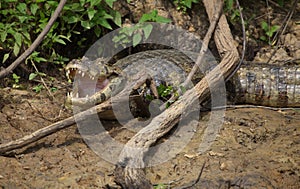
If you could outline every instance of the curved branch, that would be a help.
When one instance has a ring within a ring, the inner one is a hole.
[[[0,71],[0,79],[3,78],[13,71],[16,67],[30,55],[42,41],[49,31],[57,18],[62,10],[66,2],[66,0],[61,0],[59,4],[54,13],[50,19],[48,23],[40,34],[28,49],[11,64],[11,65],[4,69]]]

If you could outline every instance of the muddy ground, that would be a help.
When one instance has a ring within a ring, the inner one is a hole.
[[[194,134],[192,139],[182,151],[169,161],[146,169],[146,174],[153,184],[162,184],[166,187],[176,188],[187,185],[196,180],[203,165],[204,167],[200,180],[193,188],[292,188],[296,189],[300,188],[300,110],[274,110],[262,108],[238,108],[226,110],[223,124],[215,140],[206,152],[201,154],[197,153],[210,112],[204,112],[197,127],[193,130]],[[11,152],[4,156],[0,156],[0,187],[5,188],[101,188],[108,185],[115,186],[113,173],[114,165],[104,160],[93,152],[84,141],[78,131],[77,127],[75,125],[51,135],[23,148]],[[10,84],[2,84],[3,88],[0,89],[0,143],[2,144],[29,134],[54,122],[71,116],[72,112],[63,108],[68,85],[64,76],[57,78],[55,86],[59,86],[59,90],[53,93],[54,101],[44,89],[40,94],[32,91],[33,84],[26,84],[25,90],[13,89]],[[178,13],[174,7],[163,8],[164,5],[157,5],[160,15],[171,17],[176,24],[203,37],[208,24],[203,7],[196,7],[187,14]],[[293,18],[286,33],[280,37],[284,44],[279,49],[272,60],[299,58],[299,26]],[[269,58],[271,54],[269,45],[262,49],[258,39],[262,33],[258,26],[252,24],[260,20],[249,20],[249,28],[247,59],[261,62]],[[127,141],[132,134],[122,128],[114,122],[108,122],[109,134],[121,142]],[[134,11],[132,22],[143,12],[154,9],[151,3],[141,6],[138,1],[133,1],[136,5],[134,9],[125,9],[122,16],[127,15],[126,11]],[[266,8],[262,3],[261,8],[253,8],[254,4],[248,4],[245,9],[246,15],[250,18],[253,10],[262,12]],[[234,30],[240,25],[231,25],[235,38],[239,44],[242,44],[240,29]],[[285,15],[280,8],[281,12],[272,15],[273,24],[281,22]],[[265,19],[260,12],[255,18],[260,19]]]
[[[235,188],[300,188],[300,166],[300,112],[295,110],[279,111],[257,108],[227,109],[223,125],[216,139],[208,150],[202,154],[197,153],[207,121],[210,117],[210,112],[203,113],[192,139],[182,151],[169,161],[146,169],[147,177],[154,183],[173,187],[185,185],[196,180],[204,163],[204,167],[200,182],[194,187],[199,188],[228,188],[228,186]],[[21,149],[16,150],[5,156],[0,156],[0,187],[5,188],[100,188],[108,184],[114,187],[113,178],[114,165],[100,158],[87,146],[78,132],[75,124],[68,128],[58,132]],[[0,95],[1,100],[0,127],[1,144],[17,139],[38,129],[46,126],[53,122],[64,118],[73,114],[65,110],[61,111],[61,105],[65,97],[65,91],[62,90],[54,94],[58,101],[54,104],[45,93],[38,94],[29,91],[10,89],[2,89]],[[128,140],[128,133],[113,122],[109,133],[123,143]]]

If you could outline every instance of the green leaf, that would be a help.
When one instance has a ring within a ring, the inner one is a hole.
[[[185,2],[185,6],[189,8],[191,8],[192,4],[192,0],[186,0]]]
[[[61,44],[66,45],[66,44],[63,40],[58,38],[54,38],[54,41]]]
[[[20,51],[20,46],[16,43],[15,42],[13,52],[15,56],[19,56],[18,55]]]
[[[21,34],[16,32],[14,35],[14,37],[16,41],[16,43],[19,45],[17,46],[21,46],[22,42],[22,35]]]
[[[267,40],[265,36],[260,36],[260,38],[262,41],[266,41]]]
[[[134,47],[140,43],[142,39],[142,36],[138,33],[136,34],[134,34],[133,39],[133,47]]]
[[[149,13],[143,14],[140,20],[139,19],[139,23],[148,22],[146,21],[151,21],[161,23],[168,23],[172,21],[169,19],[158,15],[158,11],[157,10],[153,10],[153,11]]]
[[[116,25],[120,27],[122,26],[121,15],[117,10],[114,15],[114,16],[113,20]]]
[[[35,73],[31,73],[29,76],[29,80],[32,80],[39,74]]]
[[[25,3],[18,3],[17,8],[16,6],[17,10],[20,10],[18,11],[24,14],[26,14],[26,10],[27,8]]]
[[[84,6],[86,4],[86,0],[81,0],[79,1],[81,6]]]
[[[166,88],[166,86],[162,84],[161,84],[157,87],[157,91],[160,96]]]
[[[233,0],[227,0],[225,1],[226,5],[226,7],[229,11],[230,10],[233,8]]]
[[[48,2],[46,3],[52,7],[57,7],[58,3],[57,1],[46,1]]]
[[[94,31],[97,37],[100,37],[101,31],[100,27],[95,27]]]
[[[152,31],[153,27],[151,24],[148,24],[144,25],[142,29],[143,29],[144,33],[146,39],[148,39],[148,38],[150,35]]]
[[[264,31],[268,31],[269,29],[269,28],[268,24],[264,21],[262,21],[261,24],[261,26]]]
[[[113,8],[113,3],[117,0],[105,0],[106,4],[109,5],[110,8]]]
[[[62,35],[58,35],[59,38],[62,38],[68,40],[70,42],[71,42],[70,37],[69,37]]]
[[[77,16],[73,15],[67,17],[63,17],[63,18],[66,22],[70,24],[75,23],[76,23],[80,20]]]
[[[151,95],[147,94],[146,97],[146,99],[150,101],[154,100],[154,97]]]
[[[108,14],[105,12],[104,11],[101,17],[104,19],[113,19],[114,17],[112,15]]]
[[[43,88],[44,87],[40,84],[38,85],[34,87],[33,86],[33,90],[37,93],[39,93]]]
[[[4,42],[5,41],[7,36],[7,32],[6,31],[2,31],[0,34],[1,34],[1,41]]]
[[[23,35],[27,41],[31,41],[30,36],[30,35],[27,31],[23,31]]]
[[[16,83],[18,83],[20,78],[20,76],[19,76],[14,73],[13,74],[12,76]]]
[[[93,20],[92,19],[96,13],[97,11],[91,8],[90,7],[87,11],[89,19],[89,20]]]
[[[3,60],[2,63],[3,63],[8,59],[10,54],[9,53],[5,53],[7,54],[4,54]]]
[[[90,23],[89,21],[81,21],[81,26],[86,29],[90,29],[91,28]]]
[[[277,31],[280,27],[281,26],[275,25],[271,27],[271,32],[273,33]]]
[[[52,92],[56,92],[58,89],[55,87],[51,87],[50,90]]]
[[[157,16],[156,20],[155,21],[159,23],[169,23],[172,21],[169,19],[161,16]]]
[[[97,20],[97,23],[106,28],[112,30],[112,28],[109,23],[108,23],[106,19],[100,18]]]
[[[39,8],[40,7],[36,4],[31,4],[30,6],[30,10],[33,15],[35,15],[37,11]]]
[[[28,17],[26,16],[18,16],[18,18],[22,24],[26,19],[27,21]]]
[[[140,23],[148,21],[155,21],[153,19],[155,18],[157,14],[157,10],[153,10],[151,13],[147,13],[143,14],[140,20],[139,21]]]
[[[96,5],[96,6],[100,4],[101,2],[101,0],[90,0],[91,6],[92,7]]]
[[[47,60],[45,58],[41,57],[35,57],[34,60],[35,61],[39,63],[40,62],[46,62]]]

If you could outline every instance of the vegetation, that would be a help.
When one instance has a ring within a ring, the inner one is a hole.
[[[93,30],[98,37],[99,37],[103,28],[113,29],[109,21],[110,20],[118,26],[121,26],[121,18],[120,14],[112,9],[112,3],[117,0],[106,0],[102,2],[101,0],[82,0],[78,1],[74,0],[69,2],[64,7],[63,12],[46,37],[43,41],[38,50],[40,53],[33,54],[30,58],[39,62],[47,60],[56,64],[60,64],[68,60],[56,51],[56,45],[59,44],[66,45],[66,42],[70,41],[72,35],[79,35],[82,31],[94,29]],[[6,52],[2,61],[3,63],[11,56],[17,56],[28,47],[45,26],[58,5],[57,1],[38,0],[34,1],[28,0],[23,1],[13,0],[6,0],[0,3],[0,16],[1,20],[0,27],[1,47]]]
[[[108,31],[122,26],[122,21],[121,14],[117,11],[113,9],[113,3],[118,0],[69,0],[64,7],[62,13],[38,48],[26,61],[31,67],[35,67],[33,73],[29,74],[29,80],[34,80],[35,77],[46,77],[47,74],[40,72],[37,68],[42,64],[54,64],[61,68],[69,59],[61,49],[65,46],[78,46],[83,49],[88,47],[91,43],[88,37],[92,34],[97,38]],[[0,64],[4,64],[8,65],[27,48],[28,48],[44,28],[53,13],[57,7],[59,1],[51,0],[24,0],[20,1],[16,0],[2,0],[0,3]],[[136,46],[144,38],[148,38],[152,30],[152,25],[145,23],[149,21],[161,23],[169,23],[171,20],[159,15],[157,10],[153,10],[143,15],[135,26],[121,29],[118,36],[115,36],[113,40],[119,44],[124,44],[132,43],[131,45]],[[239,22],[239,12],[235,5],[235,0],[225,0],[225,12],[232,23]],[[261,26],[263,33],[260,38],[262,41],[271,43],[270,39],[280,26],[274,25],[270,26],[269,22],[262,21]],[[200,0],[172,0],[178,10],[185,12],[192,7],[193,3],[198,3]],[[13,87],[19,87],[20,76],[15,73],[11,76],[14,83]],[[278,4],[282,6],[284,1],[282,0],[277,0]],[[130,4],[130,0],[126,1]]]
[[[192,5],[192,3],[197,3],[200,1],[198,0],[174,0],[175,5],[177,6],[177,10],[183,10],[181,11],[185,12],[188,10],[186,9],[191,9]]]

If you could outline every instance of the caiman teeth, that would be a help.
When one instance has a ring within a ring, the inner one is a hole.
[[[68,98],[72,98],[73,97],[73,93],[72,92],[68,92],[67,95]]]

